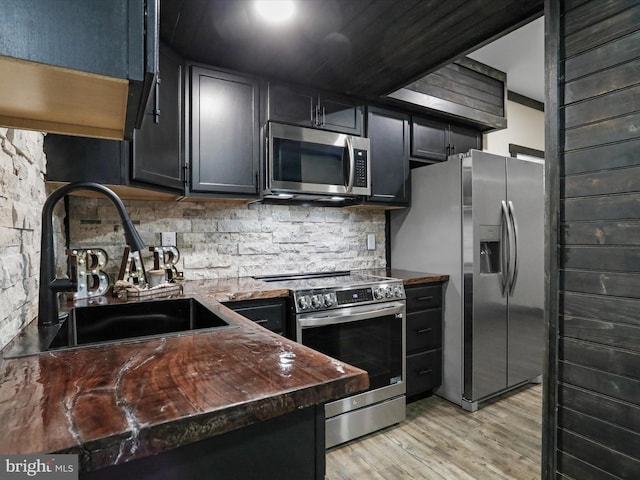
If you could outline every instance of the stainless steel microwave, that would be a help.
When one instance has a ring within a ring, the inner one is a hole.
[[[268,195],[286,198],[300,198],[306,196],[320,195],[340,201],[342,197],[369,196],[371,190],[370,175],[369,139],[345,134],[270,122],[268,126],[267,165],[266,186]]]

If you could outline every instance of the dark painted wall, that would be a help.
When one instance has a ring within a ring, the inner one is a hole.
[[[557,50],[546,53],[556,62],[558,85],[549,87],[549,98],[554,107],[551,123],[557,122],[556,138],[549,139],[551,147],[556,149],[558,196],[554,206],[557,213],[558,266],[559,284],[549,290],[552,302],[557,298],[557,313],[550,309],[550,357],[545,409],[546,425],[544,477],[574,479],[623,479],[640,478],[640,1],[623,0],[548,0],[547,5],[547,34],[557,30]]]

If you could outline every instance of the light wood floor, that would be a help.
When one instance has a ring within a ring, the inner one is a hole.
[[[462,480],[539,480],[541,475],[541,444],[542,384],[524,387],[487,405],[473,413],[466,412],[459,407],[435,396],[412,403],[407,406],[407,420],[398,425],[331,449],[327,452],[326,480],[415,479]]]

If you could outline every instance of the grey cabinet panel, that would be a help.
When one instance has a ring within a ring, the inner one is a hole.
[[[461,153],[465,153],[471,149],[482,149],[482,135],[479,131],[435,120],[418,117],[413,117],[411,127],[411,157],[413,161],[427,160],[427,163],[446,161],[449,155]]]
[[[362,107],[354,105],[353,102],[337,97],[333,97],[325,95],[320,95],[318,105],[318,118],[321,128],[359,135],[362,135],[362,122],[363,114]]]
[[[197,192],[258,196],[259,148],[259,83],[253,78],[193,66],[191,72],[191,111],[190,138],[191,168],[190,191]]]
[[[270,82],[268,88],[268,120],[273,121],[329,130],[356,135],[362,135],[363,107],[348,98],[321,92],[314,89]]]
[[[412,122],[411,141],[411,157],[429,159],[436,161],[445,161],[448,153],[448,128],[447,124],[423,119],[414,118]]]
[[[290,123],[308,127],[313,126],[316,102],[315,90],[300,88],[295,88],[285,85],[269,83],[268,93],[269,103],[269,120],[285,123]]]
[[[180,190],[184,187],[183,168],[182,129],[182,59],[167,49],[161,48],[159,56],[159,70],[158,81],[148,103],[140,130],[136,130],[134,135],[131,178],[135,180],[168,187]]]
[[[449,125],[449,150],[448,155],[464,153],[468,152],[471,149],[482,149],[482,134],[474,130],[452,125]]]
[[[409,115],[392,111],[369,107],[367,115],[367,135],[370,140],[371,178],[371,196],[367,197],[367,202],[378,203],[390,205],[408,205],[410,201],[409,137]]]

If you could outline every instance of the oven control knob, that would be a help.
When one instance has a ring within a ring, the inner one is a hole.
[[[305,310],[309,308],[309,300],[307,296],[302,296],[298,298],[298,306],[299,306],[301,310]]]
[[[403,297],[403,290],[401,286],[399,285],[395,285],[393,291],[394,289],[394,295],[397,297]]]
[[[336,294],[328,293],[324,295],[324,303],[326,307],[330,307],[335,305],[336,302],[335,295]]]
[[[311,304],[313,308],[320,308],[323,304],[323,297],[320,295],[313,295],[311,298]]]
[[[378,287],[374,289],[374,295],[375,299],[382,299],[384,296],[384,292],[383,287]]]
[[[385,293],[385,297],[388,298],[392,297],[393,293],[392,289],[390,286],[386,286],[385,288],[384,286]]]

